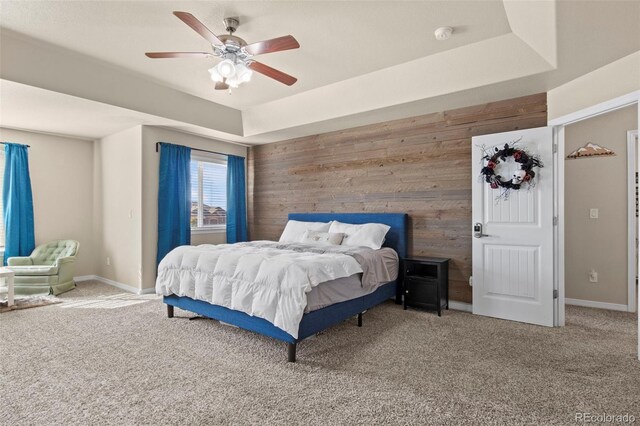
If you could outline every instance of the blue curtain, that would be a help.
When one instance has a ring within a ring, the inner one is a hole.
[[[245,158],[236,156],[229,155],[227,165],[227,220],[226,227],[227,243],[233,243],[247,241],[246,193],[245,189],[246,185],[245,172]]]
[[[191,148],[167,143],[160,143],[160,161],[158,199],[158,229],[157,264],[161,261],[168,252],[181,245],[189,245],[191,241],[190,219],[191,205],[190,163],[191,153]]]
[[[33,201],[29,170],[27,146],[18,144],[5,143],[5,167],[3,185],[3,214],[5,230],[5,243],[4,266],[8,258],[16,256],[29,256],[35,247]]]

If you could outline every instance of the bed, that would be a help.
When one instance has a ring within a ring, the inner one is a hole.
[[[358,326],[362,326],[362,312],[394,297],[397,304],[401,303],[401,287],[396,279],[380,286],[370,294],[330,305],[303,314],[296,337],[264,319],[233,309],[189,297],[172,294],[164,296],[163,300],[167,307],[168,318],[173,318],[175,307],[192,312],[204,317],[217,320],[285,342],[287,346],[288,362],[295,362],[297,343],[306,338],[354,316],[358,316]],[[408,215],[400,213],[292,213],[288,215],[289,220],[309,222],[328,222],[333,220],[351,224],[380,223],[388,225],[390,228],[386,235],[383,247],[388,247],[396,251],[400,260],[407,255],[407,227]]]

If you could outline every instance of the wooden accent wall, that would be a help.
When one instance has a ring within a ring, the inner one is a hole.
[[[452,300],[471,302],[471,287],[467,284],[471,271],[471,182],[471,136],[546,126],[547,118],[546,93],[474,106],[252,147],[248,157],[249,193],[249,230],[251,239],[277,239],[283,230],[289,212],[406,212],[410,215],[409,255],[448,257],[452,259],[450,266],[450,296]]]

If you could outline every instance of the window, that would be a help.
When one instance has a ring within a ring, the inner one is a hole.
[[[227,193],[226,195],[227,165],[226,158],[219,156],[192,155],[190,166],[191,180],[191,231],[217,231],[226,229]]]

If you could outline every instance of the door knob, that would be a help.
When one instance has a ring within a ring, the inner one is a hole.
[[[477,238],[488,237],[489,235],[483,233],[483,225],[480,223],[478,222],[474,224],[474,237]]]

